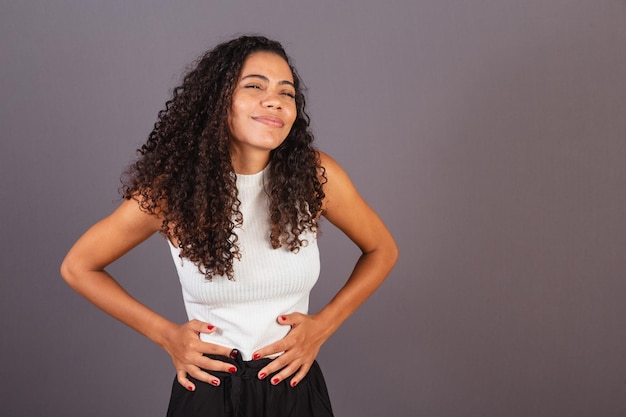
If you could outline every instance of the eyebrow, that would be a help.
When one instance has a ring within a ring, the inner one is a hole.
[[[241,78],[241,80],[244,80],[248,78],[257,78],[261,79],[266,82],[270,82],[269,78],[263,75],[259,74],[250,74]],[[295,88],[295,84],[290,81],[286,80],[282,80],[277,83],[280,85],[289,85]]]

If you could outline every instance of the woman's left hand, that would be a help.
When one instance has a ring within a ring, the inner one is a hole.
[[[362,252],[348,280],[326,306],[314,315],[294,313],[278,317],[278,324],[291,326],[290,332],[282,339],[253,353],[253,359],[283,353],[258,372],[258,377],[262,379],[270,375],[272,384],[277,384],[291,377],[290,385],[295,386],[305,377],[312,365],[322,345],[338,328],[380,285],[391,270],[397,259],[397,247],[390,233],[376,213],[362,198],[343,169],[326,154],[320,153],[320,160],[326,175],[323,216],[350,238]]]
[[[312,365],[322,345],[330,335],[328,327],[314,316],[296,313],[279,316],[277,320],[279,324],[291,326],[290,332],[282,339],[253,353],[253,360],[284,352],[258,372],[258,378],[263,379],[272,374],[280,371],[271,377],[271,382],[274,386],[293,375],[289,383],[293,388],[305,377]]]

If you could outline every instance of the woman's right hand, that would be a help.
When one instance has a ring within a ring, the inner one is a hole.
[[[90,228],[74,245],[66,256],[61,267],[61,273],[68,284],[80,294],[107,313],[136,330],[164,348],[171,355],[177,374],[177,379],[186,389],[195,390],[195,385],[186,377],[189,375],[198,380],[215,385],[220,385],[220,379],[202,370],[230,372],[235,366],[202,355],[206,353],[229,357],[231,349],[221,346],[200,341],[200,333],[211,333],[216,330],[211,324],[193,320],[182,325],[174,324],[142,304],[125,291],[123,287],[105,271],[106,267],[161,229],[162,219],[157,216],[146,213],[134,198],[123,202],[113,213]]]
[[[212,359],[202,354],[211,354],[229,357],[234,349],[202,341],[199,334],[209,334],[215,332],[216,328],[209,323],[193,320],[184,324],[178,325],[173,323],[164,331],[162,346],[171,357],[176,370],[178,382],[184,387],[191,391],[195,390],[195,384],[189,380],[188,376],[215,386],[220,386],[220,379],[204,370],[236,373],[236,368],[233,364]]]

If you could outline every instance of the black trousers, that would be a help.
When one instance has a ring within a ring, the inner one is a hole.
[[[234,358],[210,355],[210,357],[234,364],[238,368],[235,374],[210,371],[222,381],[218,387],[188,377],[196,386],[196,391],[189,391],[174,379],[167,417],[332,417],[333,415],[327,390],[319,364],[315,362],[304,379],[294,387],[290,387],[288,379],[276,385],[270,383],[272,374],[260,381],[257,377],[258,372],[272,360],[264,359],[244,362],[238,352]]]

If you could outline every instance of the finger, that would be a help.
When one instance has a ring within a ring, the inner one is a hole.
[[[195,332],[198,333],[202,333],[207,334],[212,333],[216,330],[215,326],[209,323],[200,321],[195,319],[191,320],[187,323],[190,329]]]
[[[295,387],[308,373],[312,365],[312,363],[305,363],[300,366],[300,367],[296,373],[291,379],[289,383],[291,387]]]
[[[265,379],[267,376],[277,372],[289,365],[292,362],[289,358],[290,354],[287,352],[272,360],[269,364],[264,367],[256,374],[259,379]],[[274,375],[272,381],[275,377]],[[291,373],[295,372],[295,370]]]
[[[277,322],[282,325],[288,325],[293,326],[298,324],[302,321],[303,317],[304,316],[300,313],[290,313],[292,314],[287,314],[281,315],[277,317]]]
[[[187,378],[187,374],[186,372],[182,370],[178,370],[177,373],[177,380],[180,385],[184,387],[188,390],[191,391],[195,391],[196,388],[194,384]]]
[[[221,382],[220,379],[211,374],[200,369],[196,367],[195,369],[189,372],[189,375],[199,381],[201,381],[215,386],[219,386]],[[194,387],[195,390],[195,384]]]
[[[201,353],[229,356],[234,349],[211,343],[198,339],[193,345],[194,349]],[[218,329],[215,326],[209,323],[193,319],[189,321],[186,325],[189,329],[196,333],[208,334],[213,333]]]
[[[301,365],[295,362],[292,362],[287,366],[282,369],[277,373],[271,376],[270,384],[277,385],[283,381],[287,380],[289,377],[298,371]]]
[[[199,340],[193,345],[193,349],[202,354],[210,354],[223,356],[230,357],[233,349],[228,347],[215,344]]]
[[[234,373],[237,371],[237,367],[234,364],[214,359],[204,356],[202,356],[199,360],[198,366],[204,370],[213,371],[219,371],[223,372]]]
[[[264,347],[254,352],[252,356],[253,360],[256,360],[265,357],[274,355],[279,354],[288,350],[295,344],[290,341],[289,334],[285,338],[278,341],[270,345]]]

